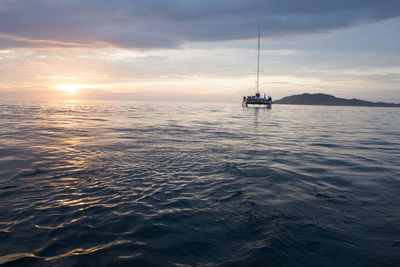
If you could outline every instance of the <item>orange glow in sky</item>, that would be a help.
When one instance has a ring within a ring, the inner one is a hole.
[[[80,84],[59,84],[55,86],[58,90],[62,90],[63,91],[68,95],[74,95],[76,91],[80,89],[87,88],[87,86]]]

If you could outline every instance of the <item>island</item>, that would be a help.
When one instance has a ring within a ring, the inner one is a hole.
[[[313,94],[305,93],[304,94],[288,96],[281,99],[273,102],[275,104],[282,104],[305,105],[318,105],[341,106],[357,106],[380,107],[400,107],[400,104],[379,102],[372,102],[358,99],[354,98],[350,99],[338,98],[332,95],[320,93]]]

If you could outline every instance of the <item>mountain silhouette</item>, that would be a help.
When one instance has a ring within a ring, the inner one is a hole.
[[[320,93],[312,94],[304,93],[304,94],[288,96],[274,102],[274,104],[285,104],[308,105],[320,105],[343,106],[358,106],[381,107],[400,107],[400,104],[389,103],[379,102],[372,102],[358,99],[354,98],[350,99],[338,98],[332,95]]]

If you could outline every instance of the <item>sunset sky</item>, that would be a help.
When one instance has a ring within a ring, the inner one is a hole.
[[[257,30],[261,28],[261,91],[270,94],[275,99],[294,94],[323,92],[340,97],[400,103],[400,0],[222,0],[218,1],[200,0],[165,0],[161,1],[131,0],[112,1],[108,0],[35,0],[0,0],[0,98],[58,99],[161,100],[183,100],[229,102],[240,102],[242,96],[254,93],[257,52]]]

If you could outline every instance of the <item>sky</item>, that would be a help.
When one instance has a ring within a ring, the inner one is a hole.
[[[0,98],[51,99],[132,100],[224,102],[240,102],[243,95],[254,94],[257,64],[257,36],[259,27],[261,34],[260,90],[276,99],[295,94],[308,93],[326,93],[339,97],[400,103],[400,0],[323,0],[170,0],[157,1],[147,0],[0,0]]]

